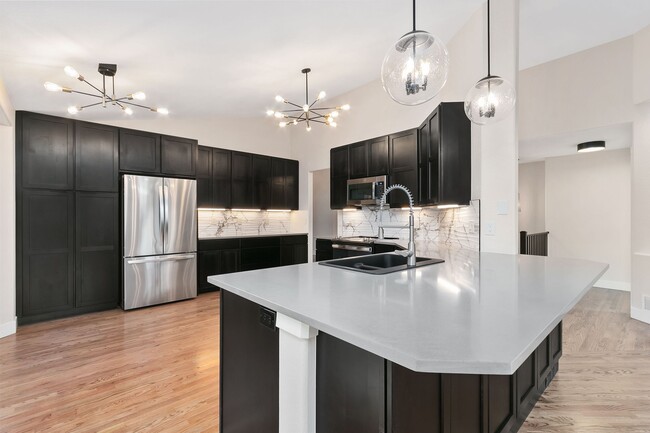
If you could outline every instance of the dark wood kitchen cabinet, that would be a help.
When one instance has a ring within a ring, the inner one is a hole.
[[[76,175],[75,190],[82,191],[119,192],[119,128],[86,122],[77,121],[75,127],[75,169]]]
[[[16,158],[16,166],[21,168],[22,177],[16,181],[24,188],[38,188],[62,190],[68,190],[74,188],[74,120],[26,112],[16,112],[16,119],[17,124],[16,133],[16,143],[21,145],[17,147]]]
[[[368,169],[368,151],[366,141],[361,142],[348,145],[349,161],[349,178],[351,179],[367,177]]]
[[[28,317],[33,321],[57,317],[74,309],[75,277],[74,248],[74,193],[70,191],[53,191],[24,189],[21,194],[22,206],[21,212],[18,216],[17,243],[19,258],[17,262],[17,312],[19,317]]]
[[[102,306],[108,308],[114,308],[119,302],[120,273],[119,254],[119,195],[115,193],[101,193],[77,192],[75,197],[76,205],[76,264],[75,307]]]
[[[197,140],[163,135],[161,138],[161,174],[176,177],[188,177],[192,178],[196,177],[197,150],[198,146]]]
[[[119,156],[120,171],[136,173],[153,174],[159,174],[161,171],[161,162],[160,158],[161,146],[161,138],[159,134],[127,129],[120,129]]]
[[[197,208],[210,208],[214,207],[213,202],[213,191],[212,168],[212,148],[203,146],[198,146],[197,152],[196,177],[197,203]]]
[[[330,205],[331,209],[344,209],[347,205],[347,182],[349,178],[349,150],[348,145],[330,149]]]
[[[221,149],[213,149],[212,154],[212,161],[213,197],[212,206],[216,208],[232,208],[232,203],[231,178],[232,166],[231,168],[232,156],[232,151]]]
[[[419,129],[419,150],[418,155],[419,189],[418,202],[423,205],[468,204],[471,198],[471,124],[465,114],[462,102],[440,103]]]
[[[307,263],[308,259],[308,242],[307,235],[296,235],[294,236],[283,236],[281,243],[281,266]]]
[[[241,270],[243,271],[270,268],[282,265],[282,257],[281,252],[282,238],[278,236],[270,237],[259,237],[241,238]]]
[[[271,165],[271,198],[270,209],[297,210],[299,207],[299,166],[298,161],[279,158],[272,158]]]
[[[272,158],[267,156],[259,155],[252,155],[252,172],[253,184],[252,207],[259,209],[267,209],[272,208],[271,192],[272,178]]]
[[[350,179],[374,176],[385,175],[389,172],[389,145],[388,136],[383,136],[377,138],[349,145],[349,161]]]
[[[418,147],[418,129],[413,129],[390,135],[388,139],[389,143],[389,185],[400,184],[409,189],[416,201],[418,194],[418,161],[417,157]],[[391,192],[388,198],[391,207],[400,207],[409,206],[408,198],[401,192]]]
[[[240,271],[240,239],[211,239],[209,240],[200,240],[198,244],[198,268],[197,272],[198,278],[198,288],[199,292],[205,292],[217,289],[216,288],[207,281],[208,276],[236,272]]]
[[[252,167],[252,154],[239,152],[232,152],[231,173],[231,191],[232,196],[231,200],[232,208],[242,208],[244,209],[253,207],[253,190]]]

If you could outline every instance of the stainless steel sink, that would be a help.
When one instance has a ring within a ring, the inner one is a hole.
[[[404,270],[408,269],[406,257],[393,253],[384,253],[380,254],[376,254],[324,261],[318,263],[321,265],[356,271],[371,274],[380,275]],[[444,260],[421,257],[417,257],[415,267],[425,266],[444,262]]]

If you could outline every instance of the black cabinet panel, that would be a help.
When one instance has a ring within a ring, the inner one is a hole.
[[[517,388],[517,403],[520,407],[526,403],[526,400],[529,395],[535,388],[536,383],[535,360],[534,352],[520,367],[516,372]]]
[[[269,328],[260,322],[260,306],[229,292],[223,292],[221,300],[221,364],[220,373],[221,393],[220,398],[221,410],[220,417],[221,433],[278,432],[279,383],[279,334],[276,328]]]
[[[344,209],[347,205],[347,178],[332,178],[330,184],[330,205],[331,209]]]
[[[243,271],[268,268],[281,266],[282,262],[281,257],[281,247],[277,246],[266,246],[268,247],[246,248],[242,248],[241,253],[241,270]]]
[[[347,181],[349,178],[349,173],[348,169],[349,165],[349,161],[348,146],[342,146],[330,150],[330,174],[331,178],[330,189],[330,205],[331,209],[342,209],[347,206]]]
[[[74,308],[74,197],[72,192],[61,192],[30,190],[24,190],[22,198],[22,290],[19,296],[21,300],[21,316],[30,316],[68,310]]]
[[[507,375],[492,375],[487,377],[488,394],[487,397],[488,433],[495,433],[503,431],[507,426],[513,422],[516,416],[516,412],[514,386],[514,377]]]
[[[196,140],[167,136],[162,136],[161,141],[161,170],[162,174],[173,176],[192,177],[196,177],[196,169],[197,149],[198,145]]]
[[[69,190],[74,188],[74,124],[72,120],[31,113],[19,112],[17,116],[18,125],[17,130],[17,156],[22,162],[22,188],[39,188]]]
[[[452,103],[443,103],[439,107],[441,117],[439,125],[440,129],[439,134],[432,134],[432,147],[436,146],[435,139],[439,136],[439,160],[440,204],[468,204],[471,198],[471,123],[465,114],[462,101]]]
[[[308,240],[307,235],[297,235],[293,236],[286,236],[282,237],[282,266],[307,263],[308,259]]]
[[[252,193],[253,189],[252,174],[252,154],[237,152],[232,152],[231,175],[231,181],[232,199],[231,197],[232,208],[244,208],[242,209],[252,208],[253,202]]]
[[[408,188],[413,195],[414,199],[419,197],[418,186],[418,145],[417,141],[418,129],[413,129],[389,136],[390,184],[400,184]],[[389,201],[391,207],[400,207],[408,205],[408,200],[405,194],[398,192],[394,192],[390,194]]]
[[[365,141],[363,142],[357,143],[349,145],[349,173],[350,179],[368,177],[368,149]]]
[[[271,185],[272,181],[271,172],[271,158],[267,156],[257,155],[253,155],[252,158],[253,195],[252,200],[252,207],[254,208],[265,209],[272,208],[271,193]]]
[[[197,157],[196,177],[197,185],[197,207],[202,208],[210,208],[214,207],[213,194],[212,165],[212,155],[213,149],[209,147],[198,146]]]
[[[338,178],[342,177],[349,178],[348,165],[349,164],[348,147],[346,146],[341,146],[330,150],[331,172],[331,177]]]
[[[367,176],[373,176],[386,175],[389,171],[389,160],[388,137],[384,136],[371,140],[367,141],[368,165]]]
[[[391,395],[392,417],[392,433],[437,433],[442,432],[442,418],[441,414],[442,400],[441,375],[432,373],[418,373],[398,365],[391,363],[391,377],[392,391]]]
[[[109,126],[77,121],[76,126],[75,138],[76,170],[76,182],[75,189],[81,191],[93,191],[118,192],[119,188],[118,180],[119,132],[118,128]]]
[[[445,386],[449,386],[449,406],[448,410],[449,422],[449,433],[481,432],[481,377],[478,375],[474,375],[452,374],[454,375],[445,375],[446,382]]]
[[[279,158],[271,158],[271,204],[270,209],[298,210],[299,206],[299,165],[298,161]]]
[[[377,356],[320,331],[317,339],[316,362],[316,433],[376,433],[385,431],[385,360]]]
[[[217,275],[227,273],[238,272],[240,269],[240,250],[238,246],[237,248],[224,249],[208,251],[200,251],[198,254],[198,287],[199,291],[203,292],[216,289],[217,288],[208,282],[207,278],[212,275]]]
[[[299,210],[299,162],[295,160],[285,160],[285,207],[282,209]]]
[[[124,129],[120,129],[120,142],[119,146],[120,152],[120,157],[119,162],[121,171],[152,174],[158,174],[161,172],[160,159],[160,135],[147,132]]]
[[[213,149],[212,158],[213,199],[213,206],[217,208],[230,208],[232,203],[231,172],[232,152],[228,150],[218,149]]]
[[[119,260],[119,197],[117,193],[76,193],[76,272],[75,303],[77,307],[106,304],[116,306],[119,302],[119,277],[120,273]]]
[[[320,261],[329,260],[333,259],[333,255],[332,240],[330,239],[316,239],[316,262]]]

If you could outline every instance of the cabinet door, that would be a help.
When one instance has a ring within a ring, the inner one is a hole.
[[[284,159],[279,158],[272,158],[271,163],[271,209],[287,209],[286,204],[285,184],[286,178],[285,171],[286,167]]]
[[[348,146],[342,146],[330,150],[330,159],[331,177],[337,178],[342,177],[349,178],[348,166],[349,166]]]
[[[439,108],[424,122],[424,124],[419,131],[419,151],[418,156],[419,184],[419,204],[435,205],[439,203],[439,159],[440,147]]]
[[[22,317],[33,316],[70,310],[74,307],[74,192],[63,192],[32,190],[24,190],[22,198],[22,290],[20,295],[22,311]]]
[[[231,198],[231,151],[220,149],[213,149],[212,157],[213,205],[216,208],[230,208],[232,203]]]
[[[161,170],[162,174],[174,176],[192,177],[196,177],[196,169],[197,149],[198,145],[196,140],[167,136],[162,136],[161,141]]]
[[[234,249],[230,249],[222,250],[219,260],[219,273],[229,273],[238,272],[240,269],[240,248]]]
[[[368,176],[368,150],[365,142],[361,142],[349,145],[349,174],[350,178],[362,178]]]
[[[119,201],[117,193],[97,193],[77,192],[76,198],[76,274],[75,303],[77,307],[84,307],[94,305],[108,305],[117,306],[119,301],[119,277],[120,273],[119,264]]]
[[[440,204],[468,204],[471,197],[471,124],[464,112],[463,103],[457,103],[445,103],[440,105],[441,114],[440,125],[440,153],[439,157],[440,163]]]
[[[391,398],[392,414],[392,425],[389,431],[393,433],[438,433],[443,432],[442,417],[442,402],[441,375],[434,373],[419,373],[393,363],[387,364],[391,370],[391,379],[392,393],[387,398]]]
[[[330,205],[331,209],[342,209],[346,207],[347,203],[347,178],[332,178],[330,185]]]
[[[390,185],[401,184],[410,190],[416,200],[418,196],[417,143],[417,129],[413,129],[389,136],[390,176]],[[401,192],[391,192],[389,200],[391,207],[400,207],[408,205],[408,200],[405,194]]]
[[[209,208],[214,207],[213,202],[213,190],[212,167],[212,156],[213,150],[209,147],[199,146],[198,151],[196,176],[197,178],[197,208]]]
[[[26,188],[40,188],[66,190],[74,189],[74,146],[73,133],[74,125],[72,120],[30,113],[19,113],[17,119],[19,123],[18,134],[16,142],[17,156],[22,159],[22,186]]]
[[[232,172],[231,176],[232,202],[232,208],[252,208],[253,204],[252,188],[252,154],[237,152],[232,152]]]
[[[389,155],[388,146],[388,137],[384,136],[371,140],[367,141],[368,165],[368,176],[373,176],[386,175],[388,172],[388,153]]]
[[[119,132],[118,128],[102,125],[78,121],[75,126],[76,182],[75,190],[84,191],[118,192],[119,185],[118,180]]]
[[[420,205],[429,204],[430,195],[429,184],[429,148],[428,144],[430,139],[430,132],[429,119],[427,119],[418,131],[418,139],[419,143],[418,150],[418,192],[417,203]]]
[[[285,205],[284,209],[297,210],[299,209],[299,162],[294,160],[285,160]]]
[[[271,195],[271,158],[266,156],[258,155],[252,155],[252,162],[253,190],[252,204],[253,208],[265,209],[272,208]]]
[[[124,129],[120,129],[120,142],[119,146],[120,152],[120,157],[119,162],[121,171],[154,174],[158,174],[161,172],[160,163],[160,135],[141,131]]]

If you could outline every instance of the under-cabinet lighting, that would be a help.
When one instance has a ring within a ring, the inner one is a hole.
[[[291,210],[289,209],[269,209],[266,211],[271,212],[291,212]]]
[[[198,208],[199,211],[224,211],[227,209],[223,208]]]
[[[353,208],[355,207],[351,208],[345,208],[341,209],[345,212],[348,212],[357,211],[357,208]]]
[[[240,209],[234,208],[230,210],[234,212],[261,212],[261,209]]]
[[[411,207],[405,206],[400,209],[404,210],[410,210],[410,208]],[[416,210],[422,210],[422,207],[413,207],[414,212]]]
[[[457,204],[448,204],[446,205],[440,205],[436,207],[439,209],[449,209],[458,208],[461,206]]]

